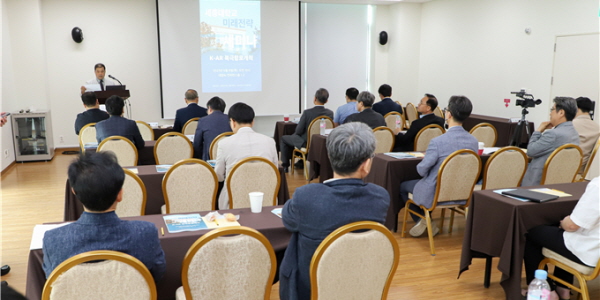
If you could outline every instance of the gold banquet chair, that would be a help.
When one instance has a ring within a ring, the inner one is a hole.
[[[206,162],[199,159],[192,158],[182,160],[176,163],[165,173],[162,183],[162,188],[165,205],[161,207],[161,214],[184,213],[191,212],[215,210],[218,185],[218,181],[217,176],[213,168]]]
[[[306,160],[308,153],[312,136],[312,135],[316,134],[320,134],[320,120],[324,118],[326,125],[326,129],[330,129],[334,128],[334,124],[332,119],[328,117],[323,115],[324,116],[319,116],[314,119],[313,120],[308,127],[306,148],[305,146],[300,149],[294,148],[292,155],[291,173],[294,174],[294,159],[297,158],[302,160],[304,165],[304,171],[306,180],[309,180],[308,168],[307,167]]]
[[[45,300],[52,299],[62,300],[99,299],[114,299],[118,300],[137,299],[157,299],[156,285],[151,274],[144,264],[134,257],[127,254],[115,251],[101,250],[82,253],[74,256],[61,263],[49,276],[44,286],[41,299]]]
[[[415,138],[414,147],[414,151],[426,151],[429,144],[432,139],[441,135],[445,133],[445,129],[440,126],[436,124],[430,124],[421,129],[417,134]]]
[[[437,207],[442,207],[440,230],[443,230],[443,226],[445,209],[450,209],[451,213],[449,231],[451,234],[453,225],[454,217],[454,212],[464,214],[470,203],[473,188],[479,176],[481,169],[481,159],[473,150],[462,149],[454,152],[447,157],[443,162],[438,171],[437,183],[433,202],[431,208],[416,204],[412,199],[408,200],[405,206],[405,211],[402,229],[402,237],[406,237],[406,225],[410,213],[418,216],[426,220],[430,246],[431,255],[435,256],[435,251],[433,237],[433,230],[431,222],[431,212]],[[424,216],[410,209],[410,204],[415,204],[425,211]],[[465,201],[465,204],[455,204],[451,202]]]
[[[270,161],[262,157],[254,156],[245,158],[235,164],[227,176],[225,183],[229,198],[229,209],[240,208],[246,208],[250,207],[249,192],[263,192],[263,206],[276,206],[277,196],[281,183],[281,178],[278,168]]]
[[[370,221],[361,221],[342,226],[327,236],[319,246],[313,255],[310,266],[311,299],[386,299],[390,285],[398,265],[400,253],[398,244],[389,230],[381,224]]]
[[[124,137],[120,136],[111,136],[104,139],[99,145],[96,152],[108,151],[112,151],[116,155],[118,162],[119,166],[137,166],[138,158],[138,154],[137,149],[133,143],[128,139]]]
[[[193,157],[193,146],[189,139],[183,134],[176,132],[167,132],[158,139],[154,147],[154,153],[156,164],[173,164],[184,159],[188,159]]]
[[[380,153],[390,152],[394,148],[395,140],[395,136],[393,132],[389,127],[381,126],[374,129],[373,130],[376,139],[376,143],[375,154]]]
[[[519,187],[521,183],[527,168],[528,160],[527,156],[524,151],[517,147],[510,146],[508,147],[504,147],[498,150],[488,159],[484,168],[482,185],[476,185],[475,190],[484,189],[498,189]]]
[[[570,183],[574,181],[582,163],[583,155],[580,147],[574,144],[564,144],[553,151],[546,161],[543,170],[540,185],[563,183]]]
[[[600,139],[599,139],[590,155],[588,159],[587,165],[586,165],[582,174],[581,177],[580,181],[590,180],[600,175],[600,166],[598,162],[598,150],[600,146]]]
[[[216,160],[217,158],[218,143],[223,139],[229,137],[235,133],[232,132],[225,132],[218,135],[218,136],[214,138],[210,145],[209,152],[209,156],[211,160]]]
[[[189,120],[185,123],[182,129],[182,133],[185,135],[194,135],[198,125],[199,117],[197,117]]]
[[[434,111],[433,110],[434,115],[439,117],[443,119],[445,119],[444,113],[443,112],[439,106],[438,105]]]
[[[136,124],[144,141],[153,141],[154,139],[154,132],[150,125],[144,121],[136,120]]]
[[[271,288],[275,274],[277,265],[273,248],[265,236],[252,228],[240,226],[215,229],[199,238],[189,249],[183,261],[181,277],[183,286],[176,290],[176,300],[207,299],[270,299]]]
[[[393,132],[396,128],[396,124],[398,119],[399,119],[399,130],[403,130],[405,125],[405,120],[404,115],[394,111],[386,114],[384,117],[386,123],[386,127],[392,130]]]
[[[405,128],[410,128],[412,122],[418,119],[418,113],[415,106],[411,102],[407,103],[405,110],[405,114],[406,124]]]
[[[492,124],[483,122],[478,124],[472,128],[469,132],[472,135],[479,141],[477,142],[483,142],[485,147],[494,147],[496,143],[497,139],[497,131]]]
[[[120,217],[141,216],[145,214],[145,210],[147,195],[145,186],[139,176],[129,169],[123,168],[125,175],[125,180],[123,186],[123,196],[122,201],[118,203],[115,213]]]
[[[87,124],[81,128],[78,137],[79,143],[81,151],[83,154],[85,151],[85,144],[92,143],[92,144],[96,144],[97,143],[96,134],[96,123],[90,123],[88,124]]]
[[[548,277],[567,286],[572,290],[576,290],[579,294],[578,299],[588,300],[590,299],[587,281],[593,280],[598,277],[600,270],[600,259],[594,268],[574,262],[553,251],[543,247],[542,253],[545,257],[540,263],[538,269],[544,269],[547,264],[551,264],[564,270],[572,274],[579,281],[579,288],[571,283],[558,278],[549,272],[548,273]]]

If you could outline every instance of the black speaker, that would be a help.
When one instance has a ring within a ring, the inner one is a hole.
[[[82,30],[78,27],[74,27],[71,32],[72,38],[75,42],[80,43],[84,40]]]
[[[379,42],[381,45],[385,45],[388,41],[388,35],[386,31],[381,31],[379,35]]]

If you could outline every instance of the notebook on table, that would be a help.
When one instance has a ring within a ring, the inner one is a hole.
[[[552,195],[533,191],[524,189],[516,189],[518,190],[504,191],[503,190],[502,194],[521,198],[527,199],[531,201],[540,203],[545,202],[556,199],[559,197],[556,195]]]

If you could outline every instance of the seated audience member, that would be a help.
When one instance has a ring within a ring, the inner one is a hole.
[[[144,147],[145,143],[135,121],[127,119],[122,117],[124,105],[124,100],[118,96],[114,95],[107,98],[105,105],[110,117],[96,124],[96,138],[99,144],[106,138],[112,136],[122,136],[132,141],[138,150]]]
[[[95,153],[86,153],[71,163],[68,170],[68,179],[73,192],[84,207],[84,212],[76,222],[46,232],[43,239],[43,268],[47,278],[60,263],[71,257],[81,253],[98,250],[109,250],[122,252],[130,255],[141,261],[148,269],[156,280],[161,278],[166,269],[165,257],[158,238],[158,231],[154,224],[146,221],[126,221],[119,219],[115,212],[116,207],[122,200],[125,175],[114,154],[109,152],[99,152]]]
[[[218,177],[219,183],[224,181],[235,164],[242,159],[253,156],[259,156],[267,159],[278,167],[278,158],[274,140],[268,136],[253,131],[252,127],[254,123],[255,114],[253,110],[249,105],[240,102],[233,105],[229,110],[230,125],[234,134],[226,139],[219,142],[217,149],[217,158],[215,166],[215,171]],[[218,202],[220,209],[229,209],[229,199],[227,190],[225,187],[221,192]]]
[[[210,146],[215,137],[222,133],[232,131],[229,122],[229,117],[224,113],[226,106],[224,100],[219,97],[213,97],[207,102],[208,116],[200,119],[194,137],[194,157],[201,159],[206,161],[210,159]]]
[[[280,298],[284,300],[291,299],[310,299],[311,289],[309,278],[309,268],[311,260],[315,251],[322,241],[333,231],[344,225],[359,221],[373,221],[381,223],[385,221],[390,201],[389,195],[386,190],[379,186],[362,181],[370,171],[376,143],[375,137],[369,127],[362,123],[354,122],[344,124],[334,129],[327,138],[326,146],[334,174],[334,178],[321,183],[310,184],[297,188],[291,199],[285,203],[282,213],[283,225],[293,233],[280,268]]]
[[[526,244],[524,254],[524,261],[527,283],[528,285],[534,278],[534,274],[543,258],[542,248],[547,248],[568,259],[580,264],[594,268],[600,259],[600,211],[599,178],[595,177],[587,186],[585,192],[577,203],[571,214],[562,219],[559,226],[545,225],[540,225],[529,230],[526,236]],[[558,282],[548,279],[553,292],[550,299],[570,299],[570,289]],[[573,275],[556,266],[553,274],[566,282],[573,283]],[[527,290],[521,291],[524,295]]]
[[[99,103],[94,92],[84,92],[81,96],[85,110],[83,113],[79,113],[76,118],[75,125],[75,131],[78,136],[81,128],[90,123],[96,123],[109,118],[108,113],[99,109],[100,104]]]
[[[282,136],[280,144],[281,160],[284,170],[287,174],[290,165],[290,161],[294,147],[300,149],[306,146],[308,130],[309,125],[315,118],[323,115],[333,119],[333,112],[330,110],[324,107],[324,105],[328,100],[329,94],[327,90],[321,87],[315,94],[313,101],[315,105],[313,108],[305,110],[302,114],[294,134]],[[304,166],[300,163],[295,166],[301,168]]]
[[[448,125],[448,129],[446,133],[431,140],[426,151],[425,157],[417,166],[417,171],[423,178],[419,180],[413,180],[402,182],[400,186],[400,197],[404,201],[403,208],[408,200],[408,194],[413,193],[413,202],[428,208],[432,206],[436,189],[438,171],[446,157],[458,150],[465,149],[472,150],[477,153],[478,149],[478,140],[462,127],[462,123],[470,116],[472,109],[472,103],[466,96],[452,96],[449,101],[448,107],[445,113],[445,118]],[[417,223],[410,231],[411,236],[416,237],[423,235],[427,228],[426,221],[415,215],[411,214],[413,220]],[[424,215],[424,211],[416,205],[412,204],[410,209]],[[433,234],[436,235],[439,229],[432,220]]]
[[[198,105],[199,100],[197,91],[192,89],[188,89],[185,94],[185,101],[188,106],[177,110],[173,128],[174,131],[178,132],[182,132],[184,126],[186,122],[193,118],[199,117],[200,118],[207,116],[207,109],[202,107]]]
[[[357,89],[353,87],[346,89],[346,94],[345,98],[347,103],[341,106],[336,110],[333,121],[335,126],[337,126],[344,123],[344,121],[349,115],[355,114],[359,112],[356,105],[356,99],[359,93]]]
[[[392,95],[392,88],[389,84],[384,84],[379,87],[378,91],[381,101],[373,105],[373,110],[379,113],[383,116],[390,112],[394,111],[402,114],[403,111],[401,106],[395,102],[390,98]]]
[[[419,131],[428,125],[435,124],[444,127],[444,119],[436,116],[433,112],[438,105],[436,97],[430,94],[425,94],[425,98],[424,96],[417,105],[416,109],[421,114],[419,118],[413,121],[406,133],[402,133],[399,129],[395,130],[396,136],[394,150],[394,152],[409,151],[414,151],[414,141]]]
[[[532,186],[539,185],[546,160],[554,150],[563,145],[569,143],[579,145],[579,139],[578,134],[573,125],[572,121],[577,112],[577,106],[576,102],[573,98],[565,97],[555,97],[553,106],[550,111],[550,121],[542,122],[537,129],[531,136],[527,148],[527,155],[532,158],[522,181],[522,186]]]
[[[359,94],[357,98],[357,102],[356,106],[360,113],[351,115],[346,118],[345,123],[352,122],[361,122],[366,124],[373,129],[382,126],[386,126],[385,120],[383,116],[372,109],[372,106],[375,99],[375,96],[369,92],[364,91]]]
[[[578,109],[575,117],[572,122],[574,127],[579,135],[579,145],[582,149],[583,155],[582,165],[579,173],[583,172],[591,154],[597,142],[600,135],[600,127],[597,122],[593,121],[590,115],[590,111],[594,110],[593,103],[589,98],[583,97],[578,97],[576,101]]]

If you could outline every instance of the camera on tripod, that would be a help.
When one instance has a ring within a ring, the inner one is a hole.
[[[533,100],[535,99],[533,95],[531,94],[527,94],[523,88],[522,90],[521,90],[517,92],[511,92],[511,94],[515,94],[517,98],[521,98],[516,100],[516,106],[520,106],[524,108],[532,107],[532,108],[542,103],[541,99]]]

